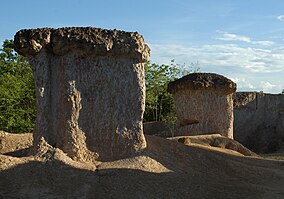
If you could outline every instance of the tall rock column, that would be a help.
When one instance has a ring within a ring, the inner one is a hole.
[[[173,94],[177,117],[181,126],[177,133],[181,135],[217,134],[217,133],[229,138],[233,138],[233,105],[232,94],[236,89],[236,84],[224,76],[212,73],[194,73],[183,77],[173,82],[169,83],[168,87],[168,91]]]
[[[34,145],[38,145],[43,139],[52,146],[61,149],[69,156],[76,160],[86,161],[98,156],[97,160],[112,160],[126,157],[146,147],[146,142],[143,134],[142,123],[142,118],[145,106],[145,92],[144,69],[143,63],[149,59],[149,49],[142,36],[135,32],[128,32],[85,27],[87,28],[64,28],[54,29],[50,28],[34,29],[25,29],[17,32],[14,39],[16,51],[20,54],[28,57],[35,77],[37,105],[37,116],[34,134]]]

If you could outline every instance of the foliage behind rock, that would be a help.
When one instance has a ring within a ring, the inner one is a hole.
[[[35,94],[34,83],[31,69],[26,59],[14,52],[13,48],[14,46],[12,40],[5,40],[0,51],[0,129],[9,132],[32,132],[34,127],[35,113]]]

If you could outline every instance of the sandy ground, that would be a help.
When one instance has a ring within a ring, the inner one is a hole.
[[[99,162],[95,164],[75,162],[66,156],[62,151],[55,149],[54,153],[39,157],[28,156],[23,145],[17,149],[22,153],[0,150],[0,198],[97,198],[193,198],[228,199],[233,198],[284,199],[284,161],[270,160],[252,156],[245,156],[232,150],[198,145],[189,145],[153,136],[147,136],[147,150],[130,158],[109,162]],[[1,142],[12,147],[14,142],[7,141],[8,137],[2,133]],[[31,146],[27,143],[26,147]]]

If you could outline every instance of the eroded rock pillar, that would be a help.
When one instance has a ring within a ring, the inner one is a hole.
[[[218,134],[231,138],[233,138],[233,105],[232,94],[236,89],[236,84],[224,76],[212,73],[194,73],[183,77],[173,82],[168,85],[168,91],[173,94],[177,117],[180,124],[180,128],[176,134],[183,135]]]
[[[43,139],[50,145],[61,149],[74,159],[86,161],[98,156],[98,160],[111,160],[126,157],[146,147],[146,142],[143,134],[142,123],[142,117],[144,110],[145,92],[144,69],[143,63],[149,59],[149,49],[144,40],[138,33],[94,28],[65,28],[53,29],[46,28],[38,29],[20,30],[15,36],[15,48],[18,53],[28,57],[35,77],[37,105],[37,117],[34,135],[34,146]]]

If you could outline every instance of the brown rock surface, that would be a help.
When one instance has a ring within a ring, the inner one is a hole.
[[[59,149],[54,148],[38,157],[32,156],[19,158],[0,154],[0,198],[148,198],[181,198],[210,199],[214,198],[223,199],[256,198],[268,199],[272,198],[282,199],[284,195],[284,184],[283,161],[275,161],[252,157],[245,157],[231,151],[213,150],[211,146],[207,148],[196,145],[187,146],[183,144],[154,136],[146,136],[148,146],[144,152],[133,157],[119,160],[94,164],[75,162]]]
[[[17,154],[21,155],[26,152],[25,150],[31,147],[33,142],[33,137],[31,133],[19,134],[5,133],[7,132],[0,131],[0,154],[13,153],[17,153]]]
[[[187,75],[175,81],[171,82],[168,86],[168,90],[170,93],[174,93],[181,90],[185,89],[196,90],[214,90],[214,92],[219,92],[223,94],[230,94],[236,91],[236,84],[232,81],[224,76],[212,73],[193,73],[188,75]]]
[[[171,140],[177,141],[186,145],[192,145],[197,144],[212,147],[216,147],[224,149],[227,149],[238,152],[239,153],[246,156],[256,156],[258,155],[248,149],[238,142],[232,139],[222,136],[219,134],[212,134],[211,135],[207,135],[187,136],[177,136],[179,137],[167,138]]]
[[[143,123],[143,130],[144,134],[151,135],[155,135],[163,137],[171,136],[172,134],[172,129],[166,123],[159,121],[151,121],[153,122],[149,122]]]
[[[243,108],[241,107],[251,108],[255,109],[256,108],[256,104],[257,92],[237,92],[233,94],[234,109],[235,108]]]
[[[173,82],[169,83],[168,87],[168,91],[172,93],[173,95],[176,112],[180,127],[175,135],[189,135],[212,134],[220,134],[226,137],[233,138],[233,105],[232,94],[236,89],[236,84],[225,77],[217,74],[209,73],[194,73],[183,77]]]
[[[46,48],[56,55],[63,55],[74,51],[80,55],[93,56],[102,56],[106,55],[115,56],[127,56],[135,59],[139,62],[146,62],[149,58],[149,47],[144,42],[143,37],[136,32],[128,32],[116,30],[111,30],[89,27],[74,27],[68,28],[48,28],[26,29],[21,30],[16,33],[14,40],[15,46],[15,50],[22,55],[27,56],[33,56],[39,53],[42,49]]]
[[[235,139],[241,143],[245,146],[254,151],[260,153],[275,153],[273,152],[284,150],[284,94],[272,94],[252,92],[238,92],[234,94],[234,131]]]
[[[145,100],[144,62],[149,59],[149,48],[144,42],[143,37],[137,33],[93,28],[62,28],[58,29],[45,28],[39,29],[22,30],[16,33],[14,41],[16,51],[23,55],[28,57],[34,73],[36,87],[37,107],[37,117],[34,135],[34,147],[45,140],[50,145],[62,150],[75,160],[86,161],[118,159],[132,155],[146,147],[146,143],[142,129],[142,118]]]

